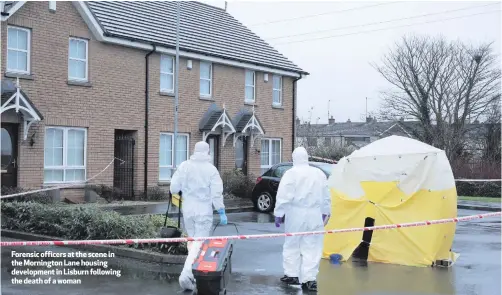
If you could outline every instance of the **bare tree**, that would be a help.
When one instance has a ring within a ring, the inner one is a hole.
[[[484,134],[483,141],[483,160],[492,162],[497,163],[500,167],[501,159],[501,104],[499,99],[497,102],[493,103],[487,114],[488,118],[486,121],[486,130]]]
[[[417,130],[413,130],[413,135],[422,141],[445,150],[451,160],[462,154],[463,150],[466,130],[466,125],[471,121],[483,119],[483,115],[493,102],[500,100],[500,82],[501,72],[497,66],[496,57],[492,52],[491,44],[482,45],[478,47],[469,47],[459,41],[451,42],[442,37],[435,38],[414,36],[404,38],[387,54],[383,58],[382,64],[374,66],[377,70],[387,81],[393,85],[392,89],[383,93],[383,103],[381,111],[384,119],[410,118],[419,122]]]

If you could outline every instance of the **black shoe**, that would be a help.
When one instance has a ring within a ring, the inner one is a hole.
[[[285,283],[289,285],[300,285],[300,283],[298,277],[290,277],[285,275],[285,276],[280,279],[283,283]]]
[[[317,282],[315,281],[309,281],[307,282],[302,284],[302,289],[304,289],[310,291],[317,291]]]

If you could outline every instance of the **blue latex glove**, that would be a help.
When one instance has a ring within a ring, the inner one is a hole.
[[[283,223],[284,219],[284,217],[275,217],[275,225],[278,229],[279,228],[281,223]]]
[[[227,225],[228,222],[226,214],[225,215],[225,210],[223,209],[219,209],[218,212],[220,216],[220,224],[223,225]]]

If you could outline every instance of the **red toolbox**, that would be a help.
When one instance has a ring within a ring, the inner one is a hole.
[[[205,240],[202,245],[199,253],[192,267],[192,269],[196,283],[197,295],[221,295],[226,294],[226,288],[230,279],[231,269],[231,258],[233,250],[233,245],[232,241],[226,240]]]

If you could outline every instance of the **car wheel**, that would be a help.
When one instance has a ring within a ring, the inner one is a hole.
[[[256,201],[255,206],[258,211],[263,213],[267,213],[272,211],[273,209],[274,201],[270,194],[266,192],[262,192],[257,198]]]

